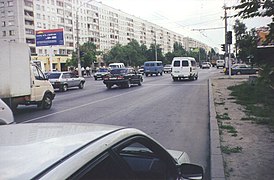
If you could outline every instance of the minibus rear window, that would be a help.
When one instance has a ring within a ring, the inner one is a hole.
[[[176,67],[180,67],[180,61],[174,61],[173,66]]]
[[[182,61],[182,67],[188,67],[189,65],[188,61]]]

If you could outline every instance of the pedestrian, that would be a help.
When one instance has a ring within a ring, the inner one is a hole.
[[[83,67],[82,66],[81,71],[82,77],[84,77],[85,68]]]
[[[90,71],[90,67],[88,65],[86,68],[86,74],[87,76],[91,76]]]

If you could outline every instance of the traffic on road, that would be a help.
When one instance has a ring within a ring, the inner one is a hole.
[[[171,74],[165,74],[161,76],[143,76],[143,81],[142,86],[133,86],[130,88],[122,88],[114,85],[109,92],[105,87],[103,80],[96,80],[92,77],[85,77],[85,88],[79,91],[77,88],[66,92],[61,92],[57,89],[55,100],[51,109],[46,111],[42,111],[33,106],[19,106],[15,115],[15,120],[17,124],[26,123],[84,123],[109,124],[119,126],[138,128],[159,142],[166,148],[179,150],[187,152],[191,163],[202,165],[206,177],[208,173],[208,159],[207,159],[209,151],[208,146],[209,141],[208,136],[208,107],[207,78],[215,73],[220,73],[220,70],[212,69],[199,69],[199,79],[195,81],[184,80],[176,82],[172,80]],[[193,134],[200,134],[197,136]]]

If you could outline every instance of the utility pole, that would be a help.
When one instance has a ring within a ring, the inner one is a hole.
[[[229,9],[225,6],[227,5],[224,5],[225,15],[224,13],[225,27],[225,58],[228,54],[228,47],[226,35],[227,35],[227,11],[225,10]]]
[[[79,8],[82,6],[78,7],[77,11],[76,12],[76,32],[77,48],[77,55],[78,71],[78,76],[80,77],[82,76],[81,67],[80,52],[80,45],[79,38],[80,40],[79,35],[79,13],[78,15]]]
[[[93,0],[88,0],[90,1],[85,2],[79,6],[77,7],[76,12],[76,32],[77,48],[77,55],[78,71],[78,76],[80,77],[82,76],[81,67],[80,51],[80,44],[79,40],[80,42],[79,31],[79,9],[83,6]]]
[[[157,47],[156,34],[156,29],[155,31],[155,59],[157,62]]]
[[[229,78],[231,78],[231,52],[232,36],[232,31],[227,32],[227,11],[225,10],[230,9],[230,7],[226,7],[226,5],[224,5],[225,14],[224,18],[225,22],[225,59],[229,59],[226,62],[226,68],[228,68],[229,74]]]

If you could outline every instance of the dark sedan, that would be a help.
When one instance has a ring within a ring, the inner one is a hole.
[[[258,70],[257,68],[252,68],[254,67],[244,64],[234,64],[231,68],[231,75],[247,74],[255,74],[259,71]],[[228,74],[229,74],[229,72],[227,69],[225,73]]]
[[[103,78],[103,82],[109,90],[113,85],[117,85],[119,87],[126,88],[130,87],[131,84],[136,84],[140,86],[143,81],[143,78],[141,74],[140,74],[132,68],[118,68],[111,70],[111,72]]]

